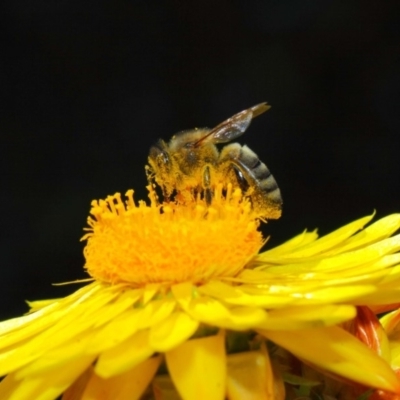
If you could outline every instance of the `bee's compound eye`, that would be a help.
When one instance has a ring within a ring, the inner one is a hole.
[[[161,146],[157,144],[157,145],[151,147],[150,150],[149,157],[157,162],[158,165],[165,164],[170,162],[168,154]]]

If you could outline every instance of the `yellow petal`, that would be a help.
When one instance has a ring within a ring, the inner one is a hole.
[[[81,358],[85,358],[85,350],[90,341],[90,333],[86,333],[63,344],[62,346],[55,349],[51,349],[32,362],[21,368],[15,372],[16,379],[30,379],[39,375],[44,375],[52,370],[61,368],[63,366],[70,369],[70,365],[74,365],[75,361]]]
[[[226,307],[222,302],[211,298],[203,297],[192,300],[185,311],[196,320],[212,325],[215,325],[219,327],[242,330],[251,328],[259,325],[268,318],[267,314],[265,310],[257,307],[244,306],[240,307],[240,306],[230,308]]]
[[[249,299],[256,298],[255,305],[263,306],[270,309],[281,308],[284,304],[289,307],[293,305],[299,305],[322,304],[339,302],[341,303],[350,302],[356,304],[363,304],[359,299],[371,294],[374,294],[377,290],[376,286],[371,284],[357,284],[357,282],[350,282],[354,279],[347,280],[326,278],[325,282],[322,276],[318,276],[319,279],[301,279],[300,277],[295,281],[288,280],[286,284],[257,285],[242,285],[237,290],[243,292]],[[263,305],[262,300],[264,297],[266,301],[271,298],[273,299],[271,308],[268,304]],[[278,299],[282,299],[280,307]]]
[[[75,301],[67,307],[64,305],[59,314],[55,314],[56,318],[52,325],[24,343],[15,346],[8,351],[3,351],[0,355],[0,377],[10,372],[25,365],[39,357],[53,348],[59,347],[85,332],[95,324],[100,316],[99,310],[112,306],[107,303],[115,299],[118,293],[109,290],[94,294],[90,292],[86,293],[83,298]],[[10,341],[14,337],[24,336],[26,331],[30,333],[35,330],[33,324],[25,328],[15,332],[4,337],[4,342]]]
[[[400,214],[393,214],[380,219],[364,229],[360,232],[347,240],[345,244],[339,248],[339,252],[349,251],[358,248],[366,246],[371,243],[376,242],[389,237],[400,228]]]
[[[29,336],[31,330],[35,333],[52,324],[58,317],[54,313],[59,311],[60,306],[70,301],[75,300],[80,298],[84,299],[100,290],[100,285],[87,285],[66,298],[50,304],[46,307],[41,309],[34,313],[4,321],[0,323],[0,334],[1,338],[0,343],[0,349],[9,345],[7,344],[3,344],[5,334],[19,330],[26,327],[29,332],[25,334],[23,338]],[[15,339],[14,342],[16,342],[20,339]],[[68,310],[64,309],[64,313]]]
[[[332,287],[326,287],[316,286],[315,283],[311,286],[302,288],[293,286],[288,293],[289,288],[282,286],[283,294],[278,293],[269,295],[267,290],[276,290],[276,287],[272,288],[268,288],[244,286],[232,287],[226,284],[219,282],[210,282],[198,288],[199,293],[216,297],[225,303],[236,304],[244,303],[249,305],[272,308],[278,308],[278,316],[283,304],[289,306],[282,309],[291,308],[288,303],[293,303],[296,307],[301,305],[320,304],[330,304],[336,302],[348,302],[376,291],[376,287],[372,285],[360,285]],[[323,325],[336,323],[351,318],[354,314],[351,307],[346,310],[345,306],[340,306],[342,316],[337,318],[338,315],[315,314],[318,320],[323,315],[324,320],[328,318],[332,321]],[[221,318],[210,321],[210,312],[202,311],[200,316],[196,308],[195,318],[199,318],[202,322],[215,323],[220,326],[229,327],[226,325],[219,325],[222,320],[232,320],[231,316],[221,314]],[[251,322],[254,326],[258,323],[262,323],[263,318],[260,315],[260,320]],[[237,323],[246,326],[244,322],[237,321]],[[227,311],[231,314],[234,309],[231,308]],[[191,305],[196,304],[197,300],[193,300]],[[192,311],[192,307],[188,307],[188,310]],[[268,294],[263,296],[263,292]],[[269,321],[265,322],[270,325]]]
[[[93,332],[92,339],[88,352],[95,354],[105,351],[117,345],[136,333],[138,329],[137,326],[140,320],[143,316],[143,309],[133,309],[125,312],[117,318],[110,322],[100,330]]]
[[[385,330],[390,340],[396,339],[400,339],[400,309],[398,309],[389,313],[388,313],[381,318],[380,317],[380,322]]]
[[[400,369],[400,308],[394,311],[387,314],[380,318],[380,322],[384,330],[387,334],[389,338],[389,342],[391,361],[392,368],[396,369]]]
[[[287,254],[293,252],[295,249],[313,242],[319,237],[316,231],[310,232],[305,232],[287,241],[281,245],[275,247],[269,250],[263,252],[258,255],[256,259],[262,261],[267,260],[270,258],[274,258],[283,254]]]
[[[128,371],[113,377],[106,379],[100,377],[94,373],[92,375],[85,390],[81,400],[134,400],[139,399],[149,384],[160,364],[162,357],[160,356],[150,358]]]
[[[150,346],[155,350],[165,352],[175,347],[179,344],[185,341],[192,336],[199,326],[199,322],[193,319],[187,314],[184,312],[178,311],[171,314],[168,318],[151,328],[149,340]]]
[[[0,334],[0,349],[3,351],[11,346],[18,344],[43,331],[47,328],[55,324],[67,311],[53,310],[58,305],[50,305],[47,310],[41,310],[36,313],[6,321],[0,324],[0,329],[4,329],[8,333]]]
[[[211,298],[203,297],[201,298],[193,299],[190,303],[189,307],[185,310],[194,318],[204,322],[210,323],[214,323],[219,320],[228,319],[230,314],[229,309],[219,301]]]
[[[398,393],[400,393],[400,382],[390,366],[379,356],[352,335],[336,326],[322,328],[293,331],[258,331],[260,333],[280,346],[288,350],[296,356],[309,362],[319,367],[351,380],[361,383],[368,387],[373,387]]]
[[[207,296],[199,297],[199,291],[194,299],[192,285],[184,284],[172,286],[172,291],[175,297],[183,309],[194,319],[208,324],[235,329],[247,329],[259,324],[267,318],[266,312],[262,309],[257,307],[234,307],[230,308],[224,305],[222,302]]]
[[[400,235],[394,236],[358,250],[356,250],[346,253],[339,254],[335,256],[323,259],[316,265],[315,270],[321,271],[333,269],[338,272],[350,268],[356,267],[366,263],[375,261],[387,254],[395,252],[400,249]]]
[[[368,295],[377,291],[376,287],[372,285],[355,285],[351,286],[338,286],[328,287],[307,292],[298,294],[298,300],[294,303],[297,305],[304,304],[309,304],[316,303],[314,304],[333,303],[348,303],[358,299],[363,296]],[[357,305],[359,302],[357,301]]]
[[[149,303],[142,308],[129,309],[123,313],[117,318],[111,321],[94,335],[88,352],[95,354],[105,351],[129,338],[131,336],[138,330],[147,328],[159,323],[168,317],[174,310],[176,303],[173,299],[163,299],[161,300],[156,300]]]
[[[261,324],[268,319],[268,315],[265,310],[257,307],[244,306],[240,307],[233,307],[229,309],[230,313],[228,322],[229,321],[233,323],[228,325],[237,330],[248,329],[257,326]]]
[[[184,309],[186,309],[191,300],[193,296],[194,287],[193,286],[190,282],[186,282],[174,285],[171,287],[171,291],[174,297],[177,301],[182,307]]]
[[[166,353],[166,360],[169,371],[175,385],[183,400],[223,400],[225,397],[226,373],[226,361],[224,335],[220,334],[217,335],[195,339],[185,342],[176,348]]]
[[[266,351],[251,351],[234,354],[228,356],[227,373],[227,394],[230,400],[275,400],[284,399],[284,392],[279,392],[278,388],[282,387],[282,382],[275,382],[279,379],[274,375],[268,355]]]
[[[149,330],[142,330],[133,335],[118,345],[102,353],[99,358],[95,367],[96,374],[103,378],[108,378],[120,374],[129,370],[142,362],[151,356],[154,352],[153,348],[149,345]]]
[[[60,298],[56,298],[54,299],[37,300],[33,301],[26,301],[29,307],[29,313],[33,313],[40,310],[48,307],[52,305],[57,307],[57,303],[59,303],[61,299]]]
[[[357,299],[357,304],[368,305],[380,305],[391,304],[400,302],[400,287],[394,288],[390,288],[381,287],[380,290],[375,292],[368,295],[363,296]]]
[[[72,384],[79,375],[83,373],[94,360],[94,356],[84,356],[74,361],[72,365],[68,368],[64,366],[45,372],[44,374],[14,382],[11,386],[10,383],[16,378],[12,374],[7,377],[0,384],[0,398],[10,400],[53,400]],[[8,391],[12,385],[12,395]]]
[[[154,296],[158,293],[160,289],[160,285],[158,284],[148,284],[147,286],[146,284],[145,290],[143,296],[143,304],[145,305],[154,298]]]
[[[340,228],[329,234],[322,237],[316,241],[309,244],[294,252],[290,254],[290,257],[296,257],[301,258],[310,257],[316,255],[325,251],[331,249],[350,237],[356,232],[361,229],[372,219],[374,215],[364,217],[350,223]]]
[[[142,290],[125,290],[109,307],[105,307],[99,310],[99,317],[94,325],[96,327],[103,325],[111,320],[115,318],[124,311],[129,308],[133,306],[142,294]]]
[[[228,304],[256,306],[272,308],[279,307],[294,302],[294,299],[288,296],[277,296],[269,293],[266,289],[263,294],[258,295],[254,294],[248,294],[239,286],[235,287],[219,281],[211,281],[203,285],[198,288],[198,292],[204,295],[217,298]]]
[[[268,319],[258,326],[257,328],[273,330],[294,330],[314,328],[319,328],[323,326],[328,326],[337,324],[348,320],[355,317],[356,313],[355,307],[351,305],[313,305],[311,306],[296,306],[273,310],[269,312]]]
[[[400,368],[400,341],[396,341],[398,340],[390,342],[391,358],[391,365],[395,370],[399,370]]]
[[[386,259],[386,257],[398,257],[398,260],[396,260],[396,265],[394,266],[390,265],[391,269],[390,267],[386,272],[385,276],[383,277],[381,281],[383,285],[395,283],[393,284],[398,287],[398,283],[400,275],[400,253],[399,253],[389,256],[385,256],[384,259]]]
[[[0,376],[4,376],[11,372],[12,372],[21,367],[28,364],[37,358],[47,350],[44,347],[34,353],[29,351],[22,351],[25,349],[16,347],[7,351],[3,351],[0,355]]]

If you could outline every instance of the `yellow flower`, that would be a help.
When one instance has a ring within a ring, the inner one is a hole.
[[[400,214],[388,216],[363,229],[373,216],[362,218],[318,239],[316,232],[305,232],[278,247],[258,254],[264,242],[258,229],[259,221],[252,213],[251,204],[229,186],[227,192],[217,191],[209,207],[200,199],[184,206],[171,203],[158,205],[150,189],[150,205],[134,203],[132,190],[127,192],[125,202],[118,194],[92,203],[85,253],[87,271],[94,280],[66,298],[31,302],[31,314],[0,323],[0,376],[5,376],[0,385],[0,399],[54,399],[64,392],[63,399],[209,399],[281,399],[285,398],[284,373],[276,362],[275,349],[281,347],[299,359],[319,369],[369,387],[400,394],[400,383],[388,360],[370,349],[344,328],[342,323],[355,317],[357,304],[375,307],[400,302],[400,235],[390,237],[400,226]]]

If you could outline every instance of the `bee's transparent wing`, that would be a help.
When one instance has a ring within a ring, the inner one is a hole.
[[[215,144],[218,143],[225,143],[237,138],[245,132],[250,124],[252,119],[268,110],[271,107],[266,103],[262,103],[248,109],[241,111],[212,129],[203,137],[193,145],[197,147],[210,142]]]

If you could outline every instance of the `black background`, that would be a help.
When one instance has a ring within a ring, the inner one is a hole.
[[[27,1],[9,0],[2,2],[0,13],[1,46],[0,65],[0,84],[1,248],[0,317],[4,318],[26,312],[24,300],[62,296],[75,290],[76,286],[54,287],[50,283],[84,278],[81,236],[91,200],[134,187],[138,198],[145,198],[145,165],[149,146],[159,137],[168,138],[177,131],[194,127],[213,126],[241,110],[267,100],[273,109],[256,119],[240,142],[248,144],[271,169],[283,193],[284,213],[280,221],[268,223],[265,230],[274,245],[306,229],[317,228],[323,233],[377,209],[378,217],[400,210],[399,190],[400,172],[399,156],[400,54],[399,1],[340,0],[178,1],[155,2],[89,1]]]

